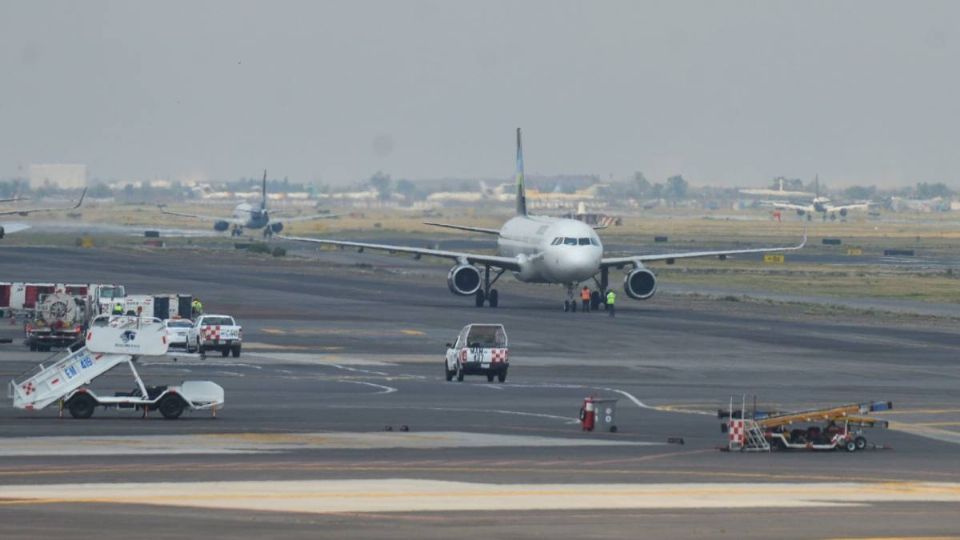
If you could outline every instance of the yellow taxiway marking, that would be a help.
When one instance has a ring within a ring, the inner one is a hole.
[[[320,513],[343,512],[393,512],[483,510],[643,509],[748,508],[795,508],[853,506],[893,502],[929,502],[960,503],[960,483],[922,482],[857,483],[853,482],[799,483],[669,483],[647,484],[628,483],[582,484],[488,484],[430,480],[376,479],[372,480],[313,480],[150,483],[107,483],[7,486],[0,487],[0,505],[29,505],[63,503],[99,503],[144,504],[201,508]]]
[[[873,414],[882,415],[916,414],[941,414],[960,413],[960,409],[899,409],[897,410],[891,410],[878,412]]]
[[[399,331],[403,334],[413,336],[422,336],[426,335],[426,333],[422,331],[410,329],[403,329]]]

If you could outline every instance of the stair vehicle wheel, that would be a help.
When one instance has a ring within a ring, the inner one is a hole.
[[[495,375],[493,372],[488,372],[486,376],[488,382],[493,382]]]
[[[184,402],[178,395],[167,394],[159,403],[157,407],[164,418],[170,420],[174,420],[181,416],[184,410]]]
[[[848,452],[855,452],[857,449],[856,441],[854,440],[848,440],[843,443],[843,448]]]
[[[86,419],[92,416],[98,402],[92,397],[84,392],[76,395],[69,400],[67,407],[72,417],[76,419]]]
[[[458,382],[462,382],[464,379],[464,372],[462,368],[459,368],[456,373],[457,379]]]
[[[228,348],[223,348],[221,351],[222,357],[227,357],[230,353],[230,349]]]
[[[476,292],[475,297],[475,303],[476,307],[483,307],[484,303],[485,299],[486,301],[485,295],[483,290],[481,289]]]
[[[867,441],[865,437],[861,436],[857,436],[854,440],[857,450],[862,450],[866,449],[867,445]]]
[[[491,289],[489,293],[488,302],[489,307],[495,308],[498,307],[498,289]]]

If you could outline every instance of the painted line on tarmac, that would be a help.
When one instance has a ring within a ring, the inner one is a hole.
[[[0,444],[0,457],[27,456],[72,456],[227,454],[256,454],[306,450],[411,448],[416,449],[512,447],[627,446],[658,446],[663,444],[611,439],[588,439],[447,431],[434,432],[296,433],[246,433],[191,435],[107,436],[69,436],[4,438]],[[511,411],[498,411],[507,414],[536,415]]]
[[[557,388],[572,389],[601,390],[616,393],[626,398],[637,406],[642,409],[664,412],[714,416],[712,413],[702,411],[674,409],[672,406],[652,406],[645,403],[629,392],[620,389],[605,387],[583,385],[565,384],[511,384],[501,385],[507,387],[530,388]]]
[[[273,481],[95,483],[3,486],[1,505],[12,506],[71,503],[137,504],[227,510],[298,512],[318,514],[349,512],[502,511],[616,509],[725,509],[770,508],[845,508],[886,503],[960,503],[960,484],[939,482],[858,483],[854,482],[792,483],[679,483],[491,484],[433,480],[401,479],[325,480]]]
[[[376,388],[380,390],[379,392],[375,392],[374,394],[388,394],[393,393],[398,391],[398,389],[394,387],[372,383],[364,381],[345,380],[341,380],[338,382],[353,384],[363,385],[372,387]]]
[[[925,426],[921,424],[910,424],[899,422],[890,422],[889,427],[890,430],[898,431],[909,434],[948,443],[956,444],[960,444],[960,432],[946,430],[933,427]]]

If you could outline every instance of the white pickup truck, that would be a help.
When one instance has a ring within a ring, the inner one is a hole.
[[[500,382],[505,382],[509,365],[507,336],[504,327],[500,324],[471,324],[464,327],[460,332],[455,343],[447,343],[444,364],[446,381],[451,381],[455,375],[458,381],[463,381],[464,375],[485,375],[490,383],[496,378]]]
[[[242,329],[230,315],[199,315],[187,333],[187,352],[198,352],[203,356],[210,350],[220,351],[224,358],[232,353],[235,358],[240,356],[242,343]]]

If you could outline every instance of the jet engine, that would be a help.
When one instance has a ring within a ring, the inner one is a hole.
[[[273,233],[279,233],[283,230],[284,226],[283,223],[279,222],[274,222],[269,225]]]
[[[656,276],[648,268],[640,267],[633,270],[625,276],[624,283],[624,290],[629,297],[638,300],[645,300],[650,298],[656,293]]]
[[[839,210],[839,213],[841,217],[846,217],[848,213],[848,209],[847,208],[843,208]]]
[[[448,285],[451,292],[458,295],[465,296],[473,295],[480,289],[481,281],[481,276],[480,272],[476,267],[469,265],[457,265],[450,269],[447,279]]]
[[[226,231],[229,227],[229,223],[226,221],[216,221],[213,227],[215,231],[222,232]]]

